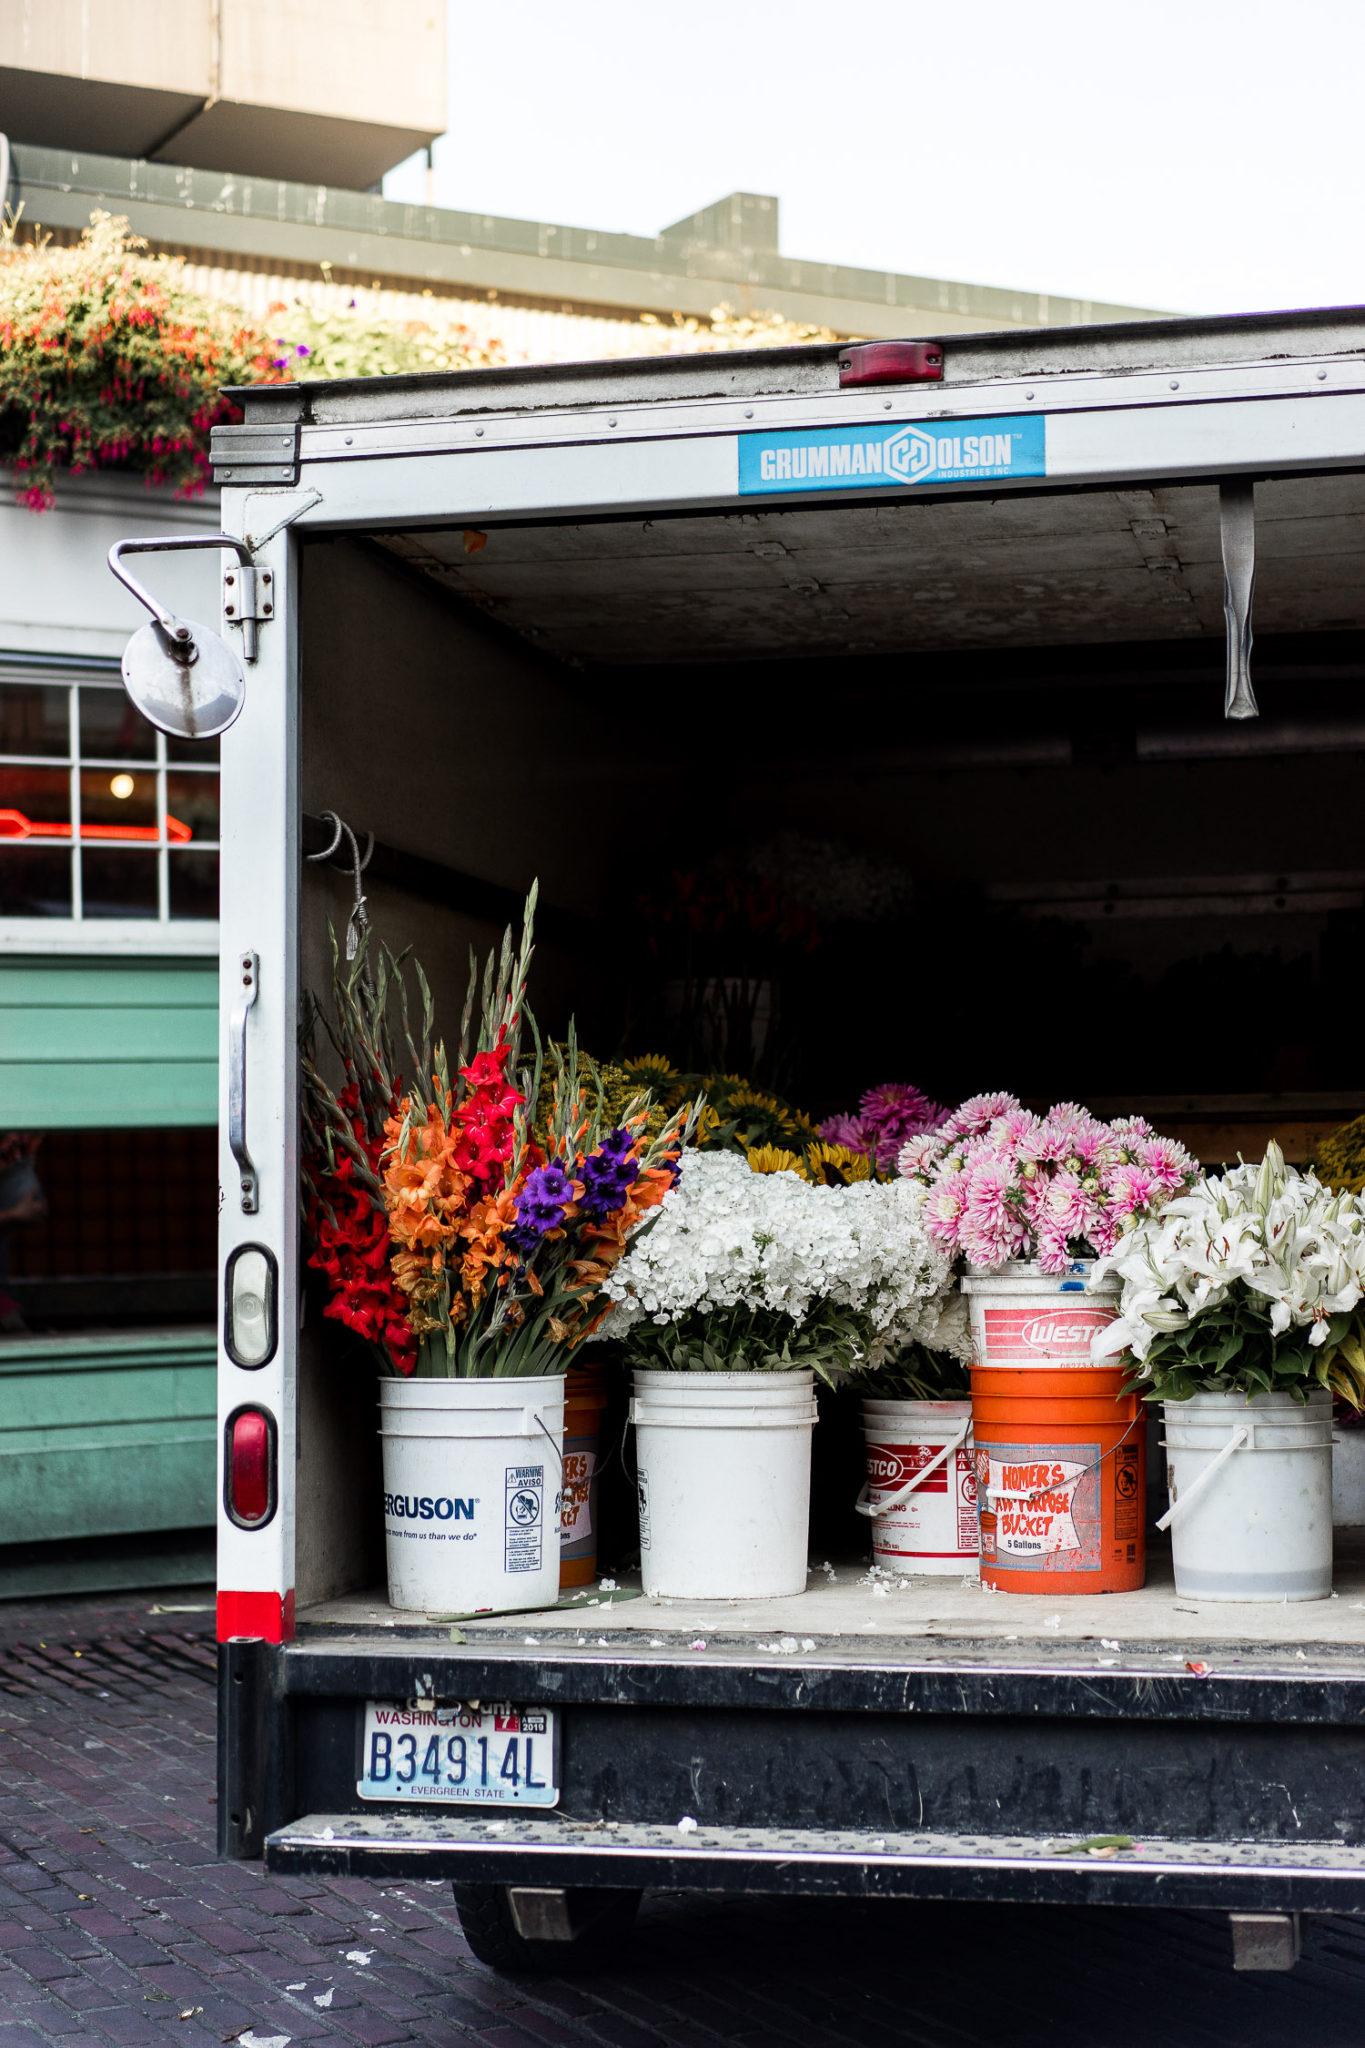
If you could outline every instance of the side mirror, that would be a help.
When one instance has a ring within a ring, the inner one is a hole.
[[[130,700],[150,723],[173,738],[208,740],[224,732],[240,714],[245,694],[244,670],[235,652],[209,627],[179,618],[158,602],[122,563],[126,554],[198,548],[230,549],[242,565],[233,573],[234,611],[243,631],[243,652],[248,662],[256,660],[257,573],[247,544],[222,533],[124,540],[114,544],[107,559],[112,572],[153,618],[132,637],[122,657],[122,680]]]

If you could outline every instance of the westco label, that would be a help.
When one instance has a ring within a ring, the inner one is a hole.
[[[1024,1325],[1021,1334],[1022,1341],[1033,1347],[1042,1349],[1074,1346],[1080,1344],[1088,1345],[1094,1330],[1102,1325],[1095,1323],[1063,1323],[1051,1318],[1041,1318]]]
[[[1110,1307],[1069,1305],[1040,1311],[1036,1309],[986,1309],[983,1318],[983,1356],[979,1362],[988,1365],[1053,1362],[1081,1365],[1090,1364],[1092,1339],[1112,1321],[1115,1311]]]

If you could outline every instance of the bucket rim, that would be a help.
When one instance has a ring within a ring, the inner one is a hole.
[[[1162,1399],[1163,1419],[1178,1419],[1182,1413],[1225,1415],[1247,1409],[1257,1413],[1277,1412],[1293,1415],[1320,1417],[1331,1412],[1332,1398],[1330,1390],[1322,1387],[1310,1388],[1306,1401],[1300,1401],[1289,1390],[1275,1389],[1248,1395],[1235,1388],[1198,1391],[1180,1400]]]
[[[679,1386],[710,1383],[725,1386],[775,1385],[794,1386],[802,1383],[814,1385],[814,1369],[801,1367],[721,1370],[632,1367],[632,1374],[634,1382],[664,1386]]]
[[[486,1406],[491,1410],[512,1410],[533,1403],[552,1406],[563,1399],[564,1379],[563,1374],[550,1376],[410,1377],[399,1378],[385,1377],[378,1382],[378,1394],[381,1407],[412,1409],[428,1406],[442,1410]]]

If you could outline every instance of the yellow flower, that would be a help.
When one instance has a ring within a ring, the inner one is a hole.
[[[747,1109],[757,1110],[765,1114],[781,1118],[791,1115],[790,1109],[776,1098],[749,1087],[739,1087],[728,1096],[727,1107],[733,1112],[741,1113]]]
[[[621,1062],[622,1068],[634,1078],[638,1077],[651,1082],[656,1080],[671,1081],[678,1078],[676,1070],[666,1056],[656,1053],[649,1053],[625,1059]]]
[[[872,1176],[871,1160],[867,1154],[854,1151],[846,1147],[822,1141],[811,1147],[806,1154],[810,1178],[818,1183],[828,1185],[847,1184],[869,1180]]]
[[[748,1147],[745,1155],[752,1170],[761,1174],[768,1174],[784,1171],[793,1171],[805,1181],[810,1178],[805,1161],[797,1153],[769,1145]]]

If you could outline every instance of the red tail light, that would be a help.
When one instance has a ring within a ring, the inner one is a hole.
[[[937,342],[888,341],[847,346],[839,354],[840,387],[895,384],[942,380],[944,359],[942,345]]]
[[[260,1408],[248,1407],[237,1410],[229,1419],[226,1428],[224,1494],[226,1510],[231,1520],[240,1527],[253,1529],[267,1524],[275,1510],[277,1494],[276,1469],[276,1428],[272,1417]]]

